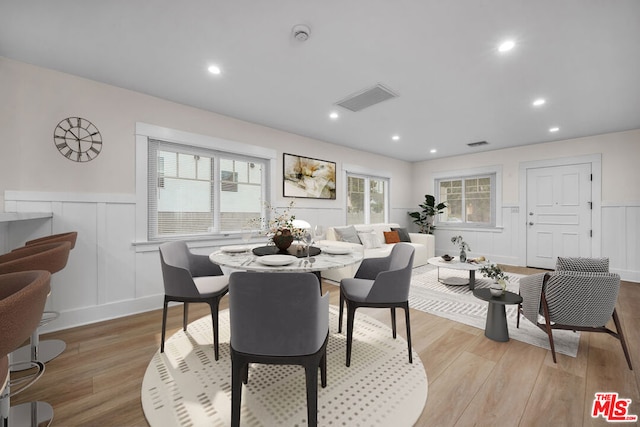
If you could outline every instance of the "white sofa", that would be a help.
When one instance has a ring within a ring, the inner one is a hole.
[[[380,247],[364,248],[362,244],[351,243],[340,241],[337,236],[333,227],[328,227],[326,233],[325,240],[317,242],[318,246],[348,246],[360,251],[364,250],[364,258],[383,257],[389,255],[394,244],[386,244],[383,232],[390,231],[392,227],[399,228],[399,224],[389,223],[381,223],[377,224],[358,224],[353,226],[358,233],[365,233],[370,232],[376,235],[380,243]],[[411,241],[410,244],[415,247],[414,264],[414,268],[427,264],[428,259],[435,256],[435,240],[433,235],[414,233],[408,233]],[[339,282],[342,278],[354,276],[358,268],[360,263],[342,268],[326,270],[321,273],[323,278]]]

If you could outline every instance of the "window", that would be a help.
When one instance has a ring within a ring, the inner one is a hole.
[[[387,222],[388,214],[388,189],[389,179],[376,177],[348,174],[347,179],[347,224],[359,224],[380,223]]]
[[[263,217],[263,202],[266,192],[265,179],[268,166],[268,160],[237,155],[220,151],[150,139],[148,145],[148,239],[154,240],[182,236],[221,234],[232,232],[239,232],[249,219]]]
[[[478,175],[450,178],[441,178],[436,180],[437,199],[441,202],[445,202],[448,207],[437,219],[440,224],[460,225],[476,227],[496,226],[496,199],[495,195],[496,181],[496,172]]]

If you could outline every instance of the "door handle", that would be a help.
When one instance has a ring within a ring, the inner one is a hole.
[[[535,224],[532,222],[527,223],[531,226]]]

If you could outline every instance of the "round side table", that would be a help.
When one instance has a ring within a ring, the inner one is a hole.
[[[506,313],[505,306],[509,304],[520,304],[523,300],[521,296],[512,292],[506,291],[499,297],[492,296],[489,288],[480,288],[473,290],[474,296],[489,303],[488,307],[485,331],[485,336],[493,340],[501,342],[506,342],[509,340],[508,327],[506,319]]]

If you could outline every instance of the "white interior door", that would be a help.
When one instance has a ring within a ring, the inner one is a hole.
[[[578,164],[527,169],[527,266],[550,269],[555,268],[557,256],[568,257],[572,256],[591,257],[592,212],[591,163]]]

